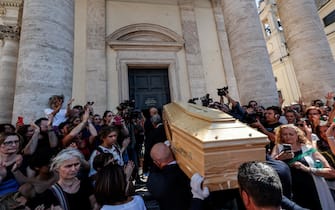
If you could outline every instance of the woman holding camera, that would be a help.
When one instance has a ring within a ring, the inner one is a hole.
[[[329,188],[324,178],[335,178],[335,173],[334,169],[330,167],[329,163],[326,160],[309,142],[302,130],[291,124],[280,126],[276,131],[276,135],[275,146],[272,153],[272,157],[278,160],[282,160],[290,166],[292,178],[292,183],[293,201],[305,208],[312,209],[335,209],[335,204],[330,192]]]

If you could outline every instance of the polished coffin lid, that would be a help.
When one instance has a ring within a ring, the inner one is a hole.
[[[174,154],[179,165],[184,172],[190,177],[196,172],[200,173],[205,179],[204,184],[209,187],[211,191],[234,188],[238,188],[237,181],[237,170],[240,164],[247,161],[256,160],[265,161],[265,145],[269,142],[267,136],[239,121],[227,114],[221,111],[189,103],[174,102],[164,106],[163,113],[164,124],[168,140],[170,140]]]

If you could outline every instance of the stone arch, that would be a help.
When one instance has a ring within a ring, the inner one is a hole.
[[[154,24],[144,23],[139,23],[126,26],[119,29],[114,32],[106,37],[106,41],[110,47],[116,50],[144,50],[175,51],[179,51],[184,45],[184,41],[182,37],[172,30],[162,26]]]

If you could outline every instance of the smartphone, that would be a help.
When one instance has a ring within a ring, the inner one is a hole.
[[[283,151],[286,152],[291,152],[292,151],[292,147],[291,144],[283,144]]]
[[[20,125],[23,125],[23,117],[22,116],[18,116],[17,118],[17,122],[16,123]]]

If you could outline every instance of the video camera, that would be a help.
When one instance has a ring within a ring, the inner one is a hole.
[[[193,99],[189,99],[188,102],[189,103],[196,104],[196,102],[195,101],[200,99],[198,98],[191,98]]]
[[[126,122],[130,122],[132,119],[136,119],[140,117],[141,111],[135,109],[135,100],[126,100],[119,104],[119,106],[117,108],[120,113],[122,113],[122,117]]]
[[[213,102],[212,98],[208,97],[211,95],[207,93],[206,95],[200,98],[200,99],[202,102],[202,106],[208,107],[209,104]]]
[[[228,90],[228,86],[225,86],[225,87],[217,89],[217,92],[218,96],[225,96],[229,93]]]

